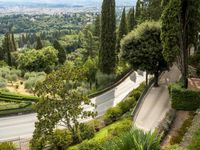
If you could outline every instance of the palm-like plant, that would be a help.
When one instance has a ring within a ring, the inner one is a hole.
[[[161,139],[159,135],[157,135],[157,133],[146,132],[142,130],[136,128],[132,128],[130,132],[124,133],[123,135],[116,139],[112,141],[107,142],[105,145],[105,149],[108,150],[159,150],[160,142]]]

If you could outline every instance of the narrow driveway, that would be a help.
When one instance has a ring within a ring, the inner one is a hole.
[[[145,81],[145,73],[144,75],[140,75],[137,73],[132,73],[131,75],[126,78],[123,82],[114,88],[106,92],[101,95],[91,99],[92,102],[97,105],[96,111],[98,112],[98,116],[102,116],[106,111],[108,109],[113,106],[114,106],[124,99],[132,90],[138,87],[141,83]],[[0,141],[11,140],[21,138],[29,138],[31,137],[34,130],[34,124],[37,119],[35,114],[27,114],[29,115],[25,115],[10,117],[0,118]],[[85,107],[86,110],[93,110],[94,108],[89,107]]]
[[[159,124],[164,118],[166,114],[170,108],[171,107],[169,98],[168,85],[171,83],[173,83],[179,80],[181,76],[181,73],[178,68],[174,65],[170,70],[169,72],[167,71],[163,74],[160,80],[159,84],[160,86],[156,88],[157,87],[151,87],[144,99],[142,104],[140,108],[136,114],[137,114],[135,121],[135,123],[136,127],[140,128],[146,131],[150,131],[149,130],[153,131]]]

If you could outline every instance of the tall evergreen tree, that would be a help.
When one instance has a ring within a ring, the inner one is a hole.
[[[127,24],[128,30],[129,32],[133,30],[134,26],[136,25],[135,16],[135,11],[134,7],[130,9],[127,16]]]
[[[43,46],[40,36],[38,36],[36,40],[36,50],[39,50],[43,48]]]
[[[103,73],[110,74],[114,72],[115,71],[116,63],[116,49],[115,51],[116,43],[116,31],[115,33],[116,28],[116,24],[115,5],[115,0],[103,0],[102,8],[101,25],[101,35],[100,42],[101,40],[100,46],[99,59],[99,63],[100,69]]]
[[[138,23],[141,18],[142,9],[141,0],[137,0],[136,7],[135,17],[137,21]]]
[[[128,33],[127,24],[126,15],[126,11],[124,7],[121,18],[121,21],[119,27],[117,39],[117,51],[119,51],[120,47],[120,42],[123,37]]]
[[[12,33],[11,36],[11,45],[12,43],[11,47],[12,45],[12,50],[10,51],[14,52],[12,51],[17,51],[17,48],[15,40],[14,33]]]
[[[195,44],[197,40],[197,36],[200,28],[200,4],[198,1],[194,0],[170,0],[166,7],[164,11],[161,19],[162,21],[162,32],[161,37],[163,45],[163,53],[165,58],[168,63],[172,64],[174,61],[178,61],[178,63],[182,73],[184,81],[184,87],[187,88],[188,84],[188,50],[191,44]]]
[[[100,29],[101,24],[100,21],[101,23],[100,19],[100,15],[97,15],[95,21],[94,26],[95,24],[94,35],[94,36],[99,37],[100,37],[100,31],[101,27]]]
[[[5,59],[9,66],[12,66],[11,51],[11,47],[12,49],[11,44],[11,38],[9,33],[6,33],[4,37],[3,44],[2,45],[3,51],[5,54]]]
[[[56,40],[55,40],[53,44],[54,47],[57,51],[58,49],[58,60],[60,64],[64,64],[64,63],[66,60],[66,53],[64,49],[60,43]]]
[[[0,61],[4,60],[4,55],[5,55],[2,47],[0,47]]]

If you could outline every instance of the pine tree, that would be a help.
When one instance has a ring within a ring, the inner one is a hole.
[[[120,42],[123,37],[128,33],[127,24],[126,15],[126,11],[124,7],[121,18],[121,20],[118,32],[117,43],[117,50],[119,53],[120,46]]]
[[[116,31],[115,33],[116,28],[116,24],[115,5],[115,0],[104,0],[102,6],[101,26],[101,36],[100,41],[101,41],[100,45],[99,60],[99,64],[101,72],[108,74],[110,74],[114,72],[115,71],[116,63],[116,53],[115,49],[116,45]]]
[[[2,47],[0,47],[0,61],[3,61],[5,56],[3,55],[5,55]]]
[[[133,30],[135,25],[136,25],[135,16],[135,11],[134,7],[130,9],[128,13],[127,20],[127,24],[128,30],[129,32]]]
[[[43,48],[43,46],[40,36],[38,36],[36,40],[36,48],[34,49],[39,50]]]
[[[58,60],[60,64],[64,64],[64,63],[66,60],[66,53],[64,49],[60,43],[56,40],[55,40],[53,44],[54,47],[57,51],[58,49]]]

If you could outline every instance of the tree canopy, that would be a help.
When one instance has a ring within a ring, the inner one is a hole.
[[[160,24],[157,22],[145,22],[140,25],[123,39],[121,45],[122,52],[121,56],[124,60],[129,62],[129,63],[135,70],[139,69],[155,75],[156,81],[155,85],[157,86],[158,84],[158,79],[159,73],[167,68],[167,64],[163,57],[162,52],[162,46],[160,38]]]

